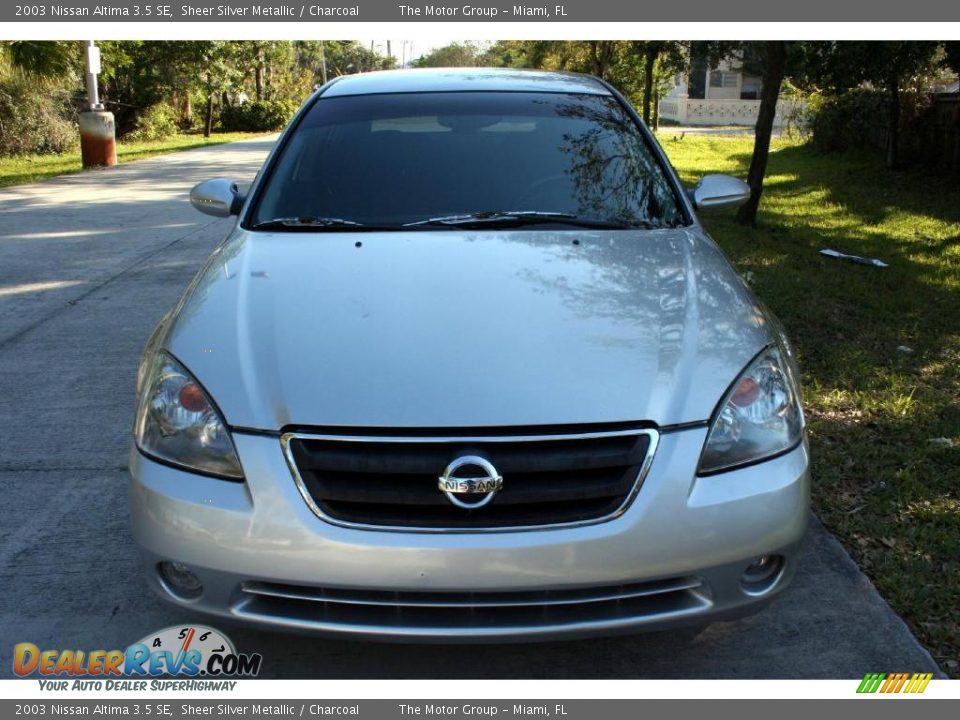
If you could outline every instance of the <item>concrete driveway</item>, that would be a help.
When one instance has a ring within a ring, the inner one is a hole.
[[[191,184],[216,175],[251,180],[272,142],[256,140],[202,149],[0,191],[0,575],[0,676],[10,676],[13,644],[30,640],[42,648],[119,649],[160,628],[199,619],[166,605],[147,591],[128,528],[126,463],[136,361],[153,326],[174,303],[208,252],[228,230],[228,221],[212,220],[193,211],[185,198]],[[795,585],[772,606],[747,620],[716,625],[685,646],[665,633],[555,644],[477,647],[356,644],[223,626],[241,651],[261,651],[267,677],[364,678],[506,677],[515,678],[857,678],[868,672],[939,671],[932,660],[831,536],[812,518],[809,538]]]

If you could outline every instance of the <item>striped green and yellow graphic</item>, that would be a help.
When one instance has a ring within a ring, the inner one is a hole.
[[[932,678],[932,673],[867,673],[855,692],[859,693],[923,693]]]

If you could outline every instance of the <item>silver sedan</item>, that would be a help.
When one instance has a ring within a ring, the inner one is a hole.
[[[373,73],[336,79],[318,90],[293,119],[247,194],[226,178],[197,185],[190,198],[199,211],[238,219],[152,337],[141,362],[130,474],[133,531],[143,551],[147,580],[161,596],[185,608],[280,628],[361,637],[449,641],[553,638],[702,624],[756,610],[788,585],[809,509],[809,458],[794,354],[776,319],[760,304],[705,232],[696,212],[743,201],[750,190],[735,178],[713,175],[684,190],[657,143],[622,96],[599,79],[560,73],[475,69]]]

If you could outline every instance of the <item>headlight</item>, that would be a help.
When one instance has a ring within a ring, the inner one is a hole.
[[[800,442],[803,435],[804,421],[798,389],[791,370],[778,347],[772,346],[755,358],[734,383],[722,401],[712,423],[700,461],[698,474],[707,474],[762,460],[790,449]]]
[[[140,382],[140,397],[134,430],[137,447],[144,453],[171,464],[208,474],[242,481],[243,473],[231,437],[215,406],[201,386],[178,361],[163,351],[145,357]]]

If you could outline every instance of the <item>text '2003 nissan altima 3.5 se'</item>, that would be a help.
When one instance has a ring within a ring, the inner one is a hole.
[[[440,70],[375,73],[334,79],[308,100],[282,136],[246,196],[229,180],[215,179],[194,187],[191,200],[202,212],[239,219],[148,342],[138,375],[139,400],[130,470],[133,527],[153,589],[183,607],[276,627],[374,638],[476,640],[553,638],[705,623],[753,611],[785,587],[792,575],[809,508],[809,464],[794,356],[776,320],[755,299],[698,221],[694,210],[741,202],[749,191],[742,181],[714,174],[686,193],[655,140],[620,94],[596,78],[547,72]]]

